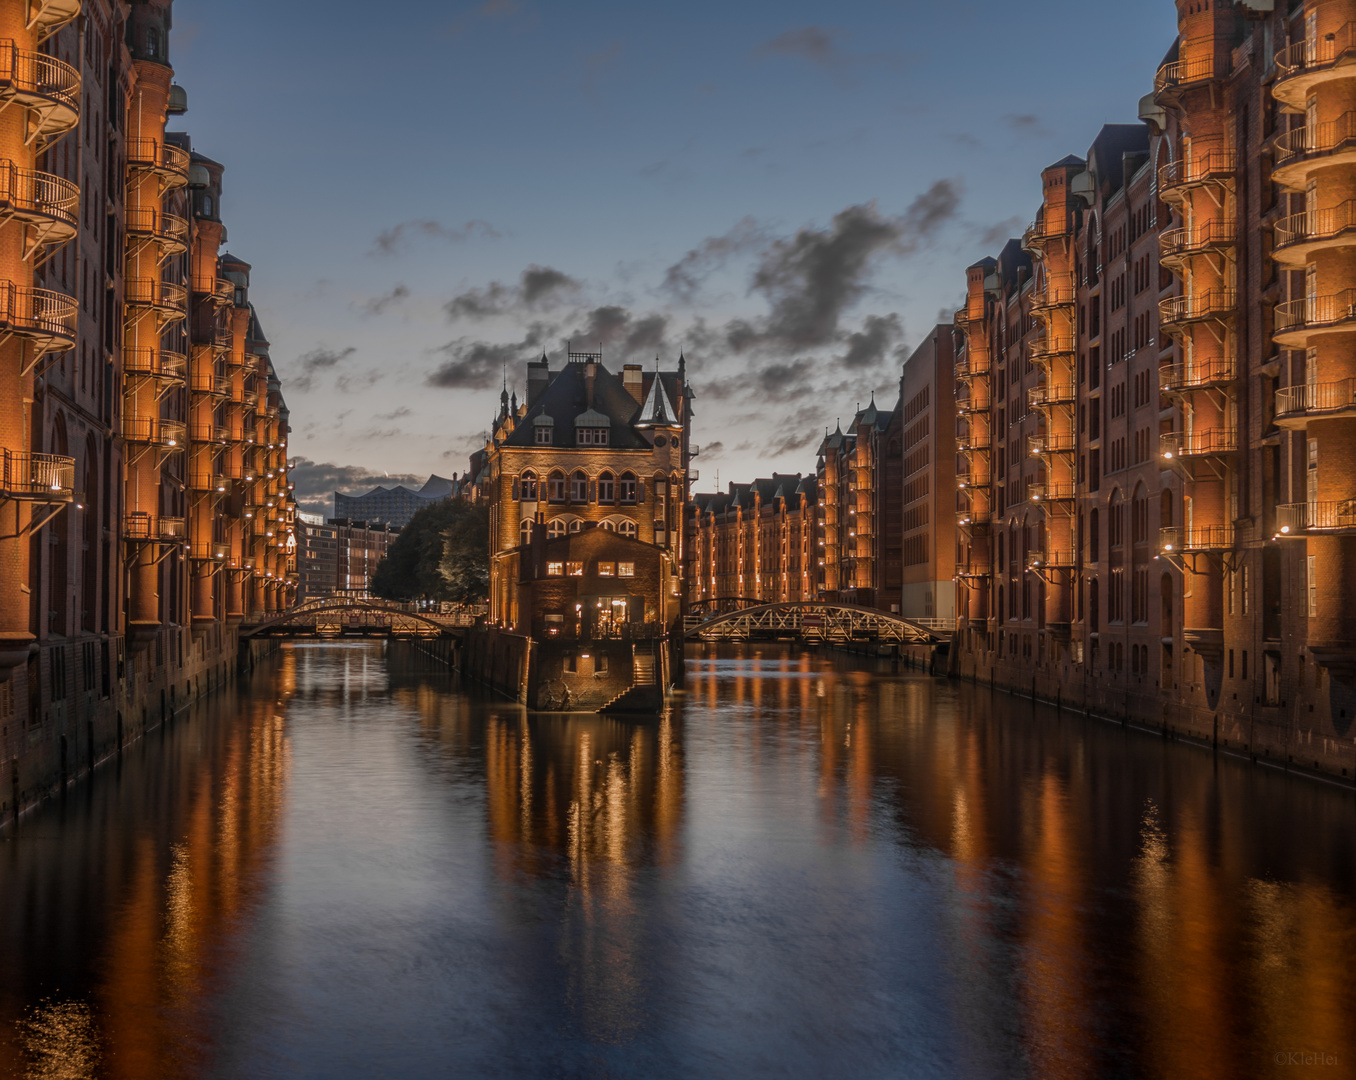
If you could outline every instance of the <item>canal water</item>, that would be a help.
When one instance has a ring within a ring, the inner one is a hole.
[[[1356,1076],[1356,796],[1346,790],[971,687],[792,649],[724,646],[690,654],[688,691],[662,720],[532,716],[444,675],[412,672],[377,644],[291,644],[240,688],[196,705],[0,838],[0,1076],[45,1078],[764,1077],[1184,1078]]]

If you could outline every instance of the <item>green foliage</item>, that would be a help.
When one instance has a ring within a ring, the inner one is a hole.
[[[475,602],[488,597],[488,508],[455,500],[442,500],[419,510],[391,544],[373,576],[371,589],[380,598],[398,601],[422,599]]]

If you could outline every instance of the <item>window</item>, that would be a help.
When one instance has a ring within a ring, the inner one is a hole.
[[[1308,607],[1308,617],[1315,618],[1318,614],[1318,607],[1317,600],[1318,588],[1316,566],[1316,556],[1307,554],[1306,559],[1307,593]]]
[[[616,564],[613,562],[599,562],[597,565],[597,574],[601,577],[611,577],[616,576]]]
[[[533,522],[531,518],[524,518],[520,524],[520,543],[524,545],[529,544],[531,539],[531,533]]]
[[[563,472],[553,471],[548,478],[548,490],[550,502],[565,502],[566,481]]]
[[[634,562],[619,562],[617,565],[618,572],[617,577],[635,577],[635,566]]]
[[[571,561],[566,564],[567,576],[577,576],[582,577],[584,572],[584,566],[583,562]]]
[[[576,432],[578,446],[607,446],[609,441],[609,430],[605,428],[579,428]]]
[[[615,499],[615,483],[613,475],[609,472],[605,472],[600,475],[597,488],[598,503],[613,503]]]
[[[550,521],[548,525],[548,537],[554,539],[565,535],[566,531],[566,523],[564,519],[560,518],[555,518]]]
[[[627,520],[622,522],[618,529],[621,535],[634,539],[637,537],[638,531],[637,524],[633,521]]]
[[[602,520],[597,526],[605,531],[612,532],[616,532],[616,523],[611,520]]]
[[[564,563],[557,561],[549,561],[547,564],[547,576],[564,576]]]
[[[637,482],[634,473],[626,472],[621,475],[619,483],[619,497],[621,503],[635,503],[637,499]]]
[[[587,491],[588,483],[586,474],[581,471],[576,471],[571,478],[570,491],[571,501],[580,503],[587,502]]]
[[[205,194],[203,197],[203,208],[205,216],[209,217],[213,216],[213,198],[211,194]]]
[[[160,53],[161,37],[159,28],[155,27],[151,27],[147,29],[146,49],[148,58],[157,59],[160,57]]]
[[[575,519],[570,521],[568,529],[569,533],[581,533],[583,528],[583,523],[582,519]]]
[[[536,502],[538,498],[538,480],[534,472],[527,472],[522,475],[520,485],[520,496],[522,501]]]
[[[547,425],[539,425],[534,428],[535,443],[539,445],[552,445],[552,428]]]

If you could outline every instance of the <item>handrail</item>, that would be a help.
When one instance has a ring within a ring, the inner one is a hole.
[[[1163,458],[1170,460],[1176,457],[1211,455],[1235,452],[1238,448],[1238,437],[1236,431],[1226,428],[1220,428],[1190,433],[1180,432],[1163,433],[1160,437],[1160,453]]]
[[[1066,404],[1072,402],[1075,398],[1075,387],[1071,384],[1040,384],[1028,388],[1028,404],[1034,408],[1050,405]]]
[[[1075,552],[1071,550],[1054,550],[1034,549],[1028,551],[1027,560],[1027,569],[1058,568],[1071,567],[1075,565]]]
[[[1156,73],[1154,83],[1155,94],[1159,94],[1170,87],[1178,87],[1224,77],[1229,74],[1230,63],[1227,57],[1217,66],[1214,54],[1201,59],[1172,61],[1162,65]],[[1188,47],[1192,43],[1183,43]]]
[[[1278,51],[1274,58],[1281,79],[1286,79],[1305,71],[1316,71],[1336,64],[1348,53],[1356,49],[1356,22],[1348,22],[1336,31],[1317,40],[1300,40]]]
[[[1312,384],[1301,384],[1280,389],[1275,394],[1275,410],[1277,415],[1356,408],[1356,379],[1349,378],[1335,382]]]
[[[0,40],[0,86],[7,84],[24,94],[48,99],[74,112],[79,112],[81,80],[78,71],[71,65],[54,57],[18,48],[13,39]]]
[[[1191,295],[1172,297],[1159,301],[1160,322],[1165,324],[1185,321],[1194,318],[1204,318],[1226,313],[1236,309],[1238,301],[1237,289],[1218,288]]]
[[[1052,336],[1047,334],[1034,339],[1030,344],[1029,351],[1029,358],[1033,361],[1038,361],[1059,355],[1070,354],[1076,352],[1076,340],[1070,336]]]
[[[127,279],[124,283],[124,298],[127,303],[166,308],[182,311],[186,309],[187,301],[187,292],[184,287],[176,284],[153,279]]]
[[[1196,389],[1234,380],[1236,376],[1236,361],[1234,357],[1213,357],[1161,368],[1160,384],[1162,391],[1169,392]]]
[[[1356,227],[1356,199],[1349,199],[1335,207],[1311,210],[1280,219],[1275,226],[1275,249],[1304,241],[1316,241],[1336,238],[1348,230]]]
[[[1280,333],[1311,327],[1321,327],[1356,319],[1356,288],[1350,288],[1332,295],[1301,298],[1277,304],[1275,308],[1275,332]]]
[[[1160,236],[1160,255],[1165,256],[1203,250],[1213,247],[1235,244],[1237,240],[1237,224],[1230,220],[1217,220],[1194,228],[1185,227],[1164,232]]]
[[[58,220],[73,228],[78,226],[80,189],[77,185],[61,177],[49,173],[22,168],[12,161],[5,159],[0,161],[0,202],[28,213],[39,214]]]
[[[1235,526],[1231,523],[1184,528],[1173,526],[1161,528],[1159,546],[1163,552],[1224,549],[1234,546]]]
[[[1069,453],[1074,451],[1076,447],[1076,441],[1074,433],[1048,433],[1028,436],[1027,440],[1029,453],[1033,456],[1040,456],[1053,453]]]
[[[1158,175],[1158,187],[1161,192],[1186,184],[1200,183],[1213,179],[1223,179],[1231,176],[1237,172],[1237,151],[1230,149],[1211,149],[1193,155],[1191,159],[1180,159],[1166,163],[1160,167]]]
[[[125,539],[142,540],[181,541],[187,537],[186,520],[181,518],[154,516],[144,511],[130,511],[124,516],[123,527]]]
[[[124,415],[122,419],[123,438],[130,441],[144,442],[171,447],[182,446],[185,441],[186,425],[180,421],[167,420],[156,417],[144,417]]]
[[[1309,529],[1327,530],[1356,528],[1356,498],[1337,501],[1321,501],[1281,504],[1276,507],[1278,535],[1289,535]]]
[[[75,481],[75,458],[51,454],[4,449],[0,464],[4,472],[0,479],[0,493],[9,498],[26,499],[38,498],[59,499],[69,498],[73,493]]]
[[[127,374],[156,376],[170,378],[183,378],[187,370],[187,359],[184,354],[150,347],[139,346],[123,350],[123,371]]]
[[[1276,165],[1311,155],[1332,153],[1356,140],[1356,111],[1348,111],[1335,120],[1294,128],[1277,136],[1275,141]]]
[[[1074,499],[1077,495],[1077,486],[1074,481],[1066,482],[1043,482],[1033,483],[1028,486],[1028,497],[1032,502],[1049,501],[1066,501]]]
[[[150,208],[128,208],[125,212],[126,227],[128,232],[148,235],[178,243],[186,243],[189,231],[189,226],[187,220],[177,215]]]
[[[129,166],[186,176],[191,165],[191,158],[188,152],[175,145],[148,138],[135,138],[127,140],[127,159]]]
[[[63,339],[74,342],[78,315],[78,302],[72,297],[46,289],[22,287],[10,282],[0,282],[0,325],[7,326],[18,333]]]

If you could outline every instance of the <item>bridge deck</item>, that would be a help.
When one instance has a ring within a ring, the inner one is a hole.
[[[755,638],[793,638],[810,642],[842,643],[876,641],[923,645],[941,644],[949,641],[955,624],[942,621],[904,619],[875,609],[853,605],[816,602],[802,602],[754,606],[705,618],[690,618],[684,628],[684,636],[690,639],[743,641]]]

